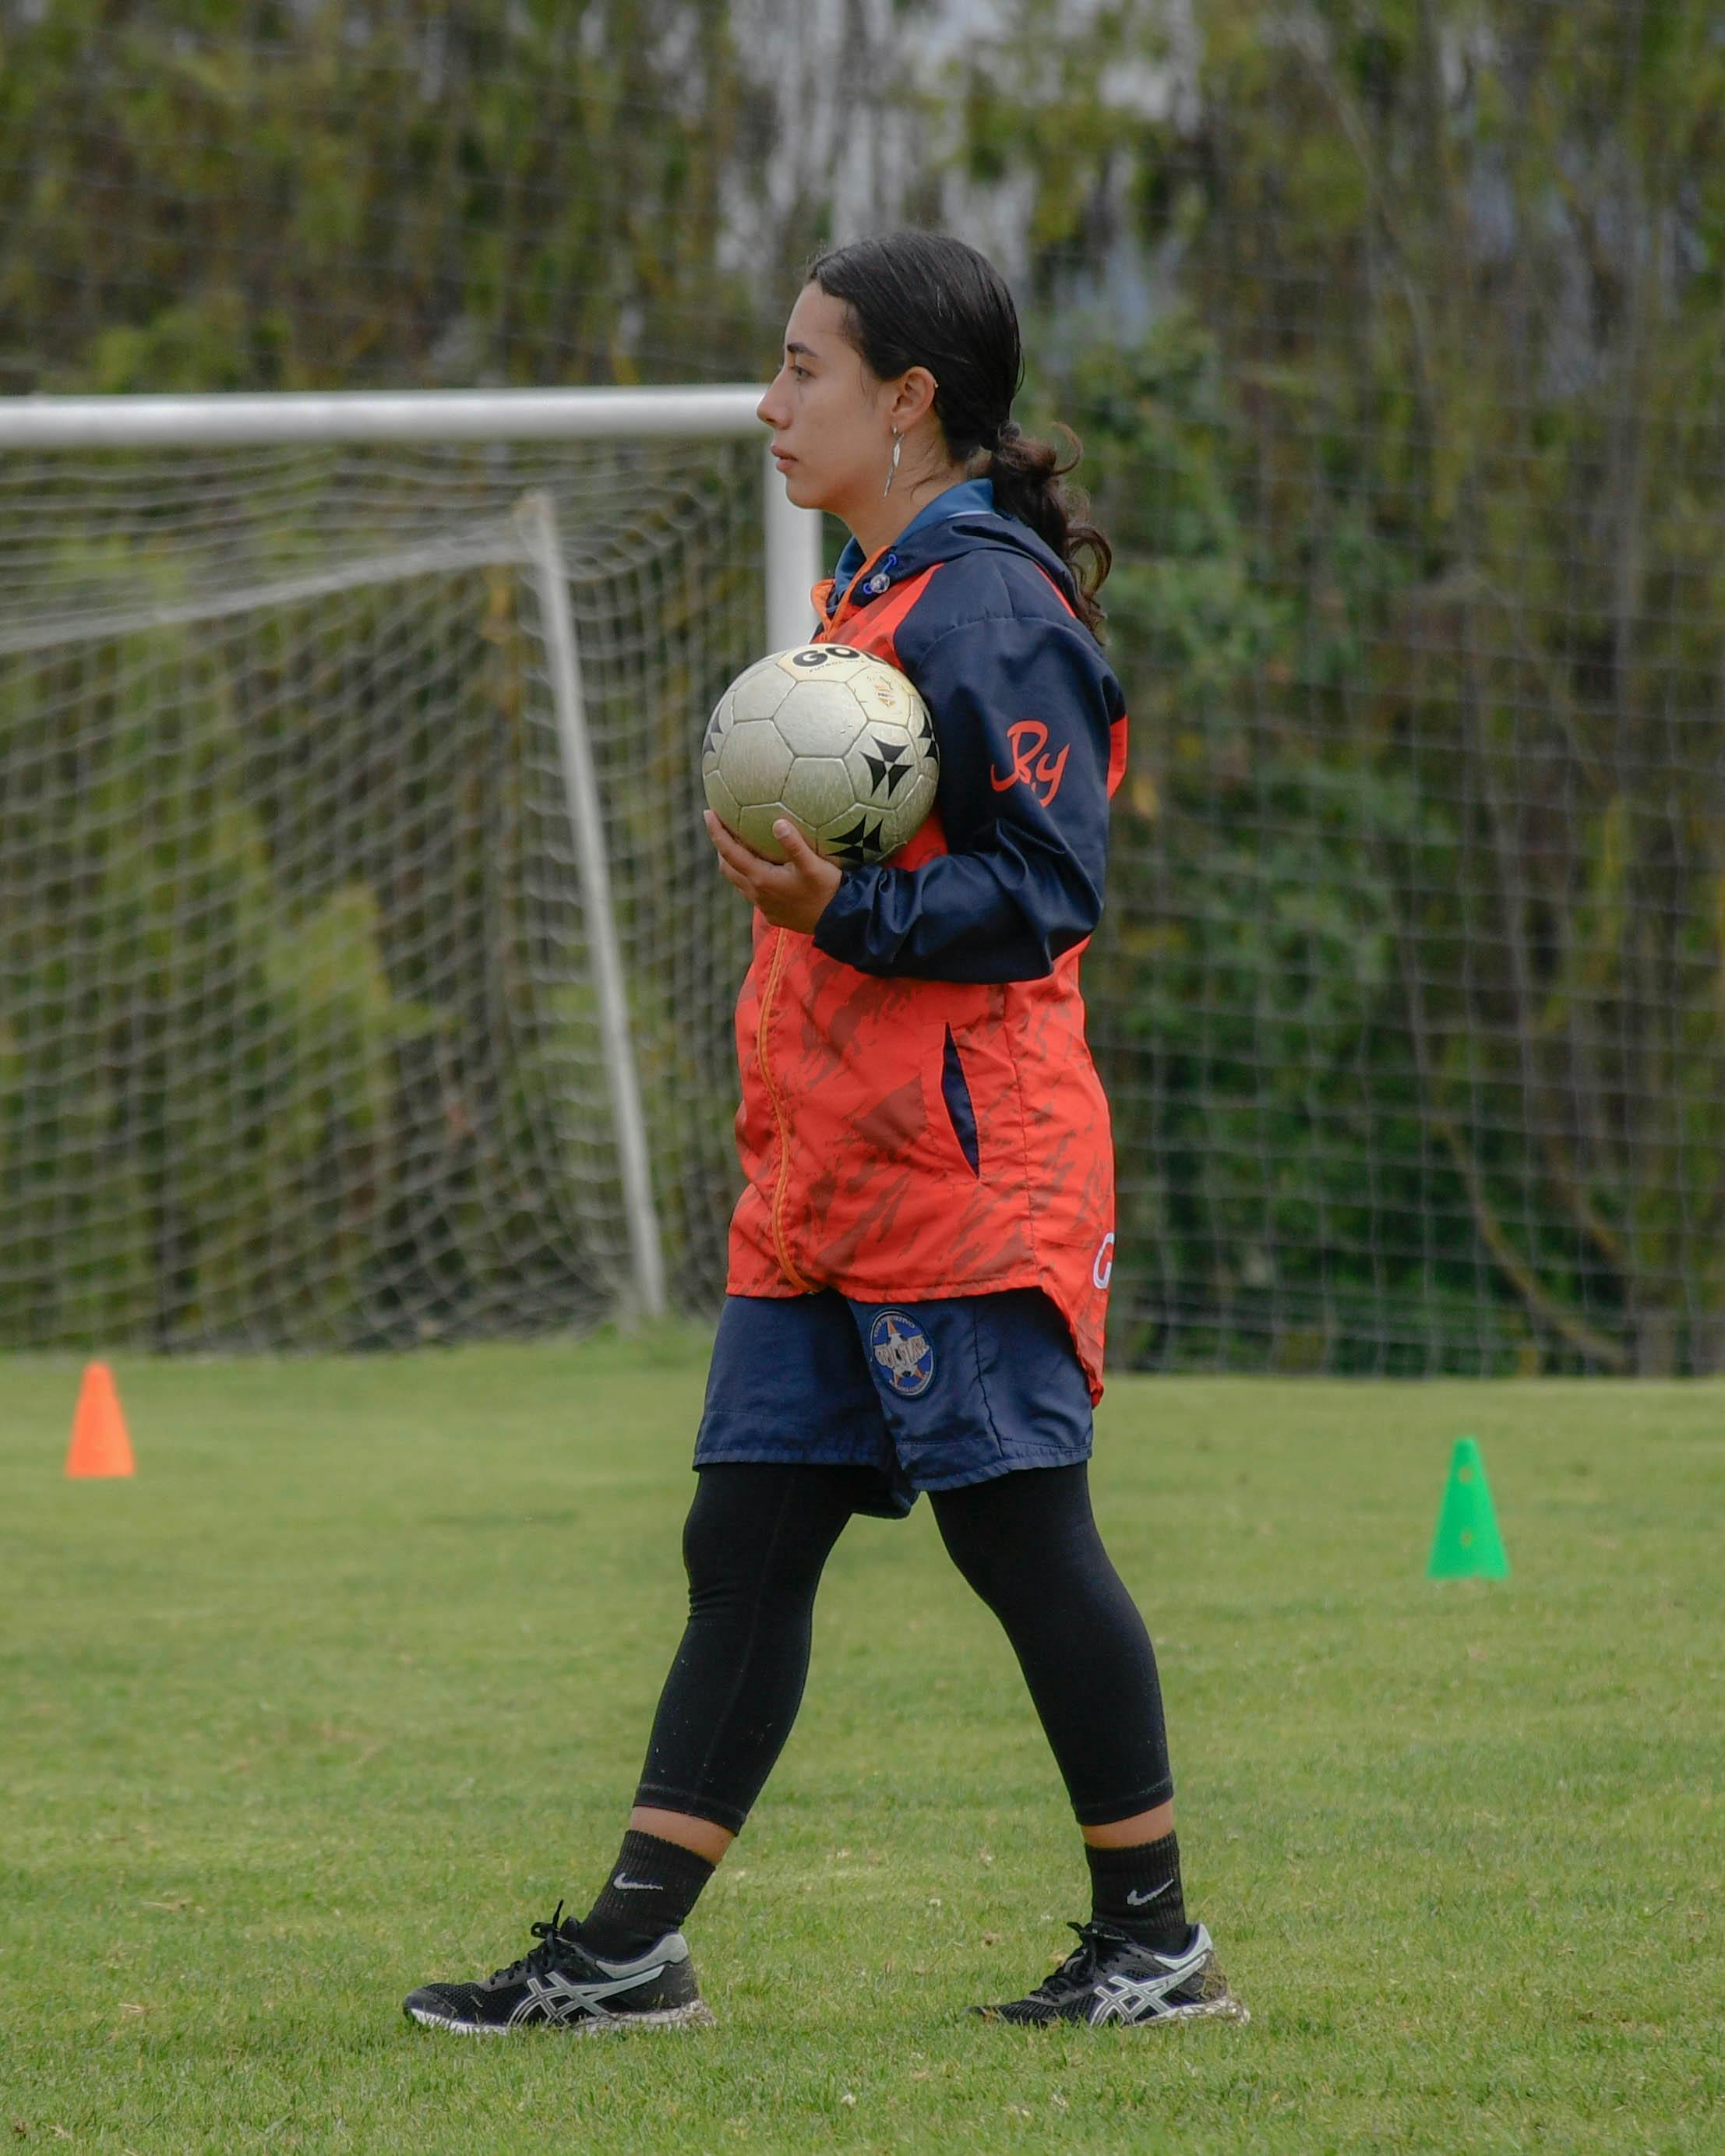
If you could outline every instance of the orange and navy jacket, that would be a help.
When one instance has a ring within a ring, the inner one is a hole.
[[[1110,798],[1125,767],[1126,714],[1120,690],[1096,640],[1074,614],[1070,574],[1025,525],[994,511],[986,482],[954,487],[843,588],[817,586],[818,638],[878,654],[907,674],[930,709],[941,759],[937,806],[911,841],[885,865],[847,870],[812,936],[754,921],[754,952],[736,1017],[742,1096],[736,1127],[746,1185],[732,1219],[727,1287],[732,1294],[785,1297],[829,1286],[855,1300],[912,1301],[1039,1286],[1065,1314],[1094,1397],[1100,1397],[1105,1314],[1113,1250],[1113,1162],[1107,1106],[1086,1046],[1078,963],[1101,909]]]

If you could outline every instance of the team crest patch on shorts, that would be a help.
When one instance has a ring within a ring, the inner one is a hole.
[[[906,1312],[898,1309],[879,1312],[871,1327],[870,1347],[873,1358],[895,1392],[903,1397],[918,1397],[932,1386],[936,1371],[933,1347],[919,1324]]]

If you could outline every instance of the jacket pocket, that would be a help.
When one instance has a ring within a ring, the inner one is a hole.
[[[942,1086],[942,1098],[954,1136],[973,1173],[979,1178],[979,1154],[977,1120],[967,1078],[951,1025],[945,1029]]]

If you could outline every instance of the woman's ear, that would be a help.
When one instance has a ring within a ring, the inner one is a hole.
[[[901,434],[909,434],[932,412],[938,385],[928,369],[919,366],[910,368],[896,385],[888,408],[889,423]]]

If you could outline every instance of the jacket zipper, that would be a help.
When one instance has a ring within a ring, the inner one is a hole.
[[[817,611],[821,614],[822,624],[814,640],[818,643],[828,641],[835,637],[839,628],[854,613],[865,611],[879,594],[870,595],[866,604],[859,602],[857,595],[880,562],[888,554],[891,542],[862,562],[847,588],[844,596],[830,615],[817,602]]]
[[[813,1284],[805,1280],[790,1257],[784,1230],[783,1213],[789,1176],[788,1131],[780,1096],[772,1073],[768,1054],[768,1031],[773,1002],[784,963],[787,930],[774,929],[774,947],[762,993],[756,1043],[757,1065],[772,1105],[779,1140],[780,1158],[771,1209],[772,1232],[775,1248],[783,1274],[800,1292],[814,1292]]]
[[[774,1249],[784,1276],[801,1292],[815,1292],[814,1285],[805,1279],[791,1257],[785,1233],[784,1212],[790,1170],[788,1124],[779,1092],[772,1073],[768,1052],[768,1034],[773,1006],[784,964],[787,931],[775,928],[773,950],[762,993],[756,1038],[757,1064],[773,1107],[781,1153],[770,1212]],[[861,582],[886,549],[882,548],[860,568],[836,612],[829,617],[821,607],[822,625],[816,634],[816,642],[830,640],[840,622],[855,608],[855,595]]]

